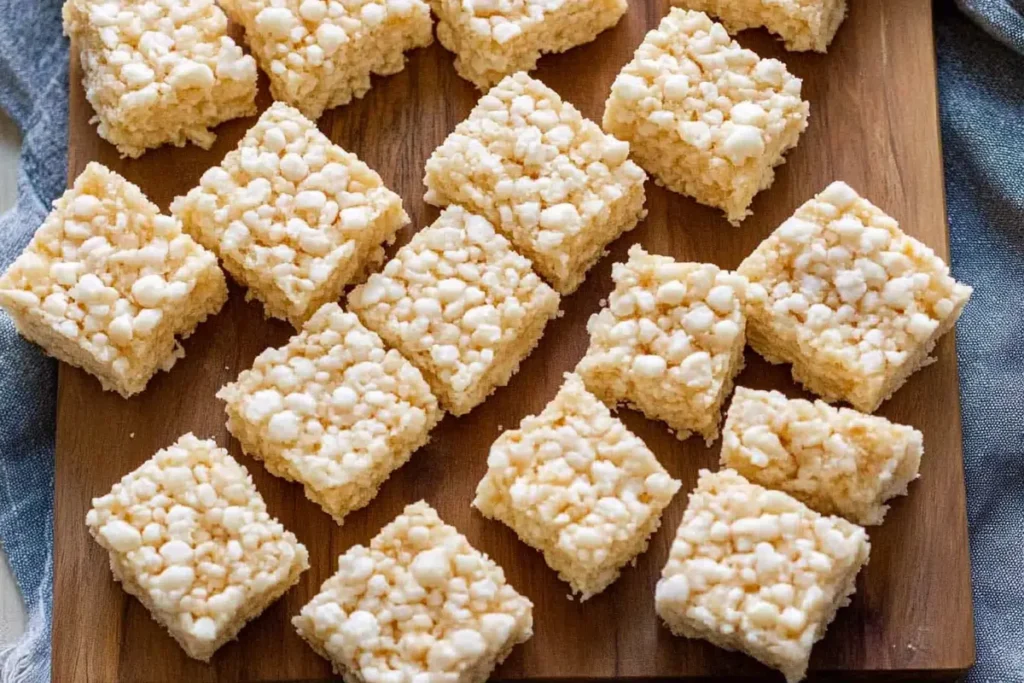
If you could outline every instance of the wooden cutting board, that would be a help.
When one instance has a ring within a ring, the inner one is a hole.
[[[224,310],[184,343],[188,355],[170,372],[157,375],[143,394],[125,401],[80,370],[60,366],[56,480],[53,680],[182,682],[323,680],[330,677],[330,667],[297,637],[289,621],[336,569],[336,557],[355,543],[365,543],[407,503],[423,498],[504,568],[512,584],[535,602],[535,637],[515,651],[495,675],[501,679],[655,677],[761,680],[769,671],[748,658],[673,636],[656,620],[653,588],[700,468],[716,468],[720,444],[707,449],[698,438],[679,443],[661,425],[624,410],[624,420],[684,484],[647,551],[606,592],[583,604],[566,599],[568,588],[507,527],[481,518],[469,505],[490,445],[501,431],[542,408],[586,349],[585,323],[611,288],[610,269],[635,241],[656,253],[734,268],[773,228],[831,180],[844,179],[898,219],[906,231],[948,257],[937,109],[931,4],[914,0],[856,0],[828,55],[786,53],[763,31],[747,31],[738,40],[763,55],[781,57],[800,78],[811,105],[810,127],[740,229],[730,227],[720,213],[648,183],[648,218],[616,243],[577,293],[563,302],[564,317],[550,324],[543,340],[512,382],[465,418],[446,417],[429,445],[391,477],[374,501],[339,527],[295,486],[272,476],[242,452],[224,428],[224,409],[213,395],[268,346],[282,345],[293,331],[284,323],[265,320],[258,304],[246,304],[237,286]],[[293,589],[205,664],[191,660],[111,577],[105,552],[90,539],[83,522],[92,497],[104,494],[120,477],[187,431],[217,439],[249,468],[270,509],[309,548],[311,567]],[[879,412],[924,431],[926,450],[921,479],[893,507],[883,527],[871,529],[872,555],[851,605],[841,611],[811,659],[812,678],[823,680],[955,680],[973,663],[974,655],[955,341],[949,334],[937,348],[938,363],[915,375]],[[325,114],[319,125],[334,141],[366,160],[403,199],[413,222],[399,242],[437,217],[422,201],[424,160],[472,107],[480,94],[454,73],[451,56],[437,44],[413,53],[403,73],[376,81],[365,99]],[[94,133],[77,58],[72,57],[69,178],[97,159],[139,185],[163,210],[231,149],[253,120],[224,124],[213,150],[163,148],[134,161],[123,160]],[[597,121],[612,80],[644,36],[668,10],[667,0],[635,0],[620,24],[589,45],[543,59],[536,75]],[[784,368],[769,366],[749,351],[740,384],[801,395]]]

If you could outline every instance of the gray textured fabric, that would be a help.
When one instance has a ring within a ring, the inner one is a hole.
[[[956,0],[962,11],[990,35],[1020,54],[1024,45],[1024,0]],[[974,41],[976,45],[979,37],[984,41],[984,37],[975,35]],[[949,5],[948,1],[940,4]],[[983,51],[988,47],[982,46]]]
[[[1024,26],[1024,2],[989,0],[961,0],[962,10],[979,24],[972,24],[947,1],[936,8],[936,33],[942,131],[953,270],[957,277],[976,287],[957,329],[974,598],[978,663],[969,677],[974,683],[1024,681],[1024,388],[1024,314]]]
[[[954,272],[976,288],[958,331],[978,658],[969,680],[976,683],[1024,681],[1024,400],[1020,386],[1024,367],[1024,316],[1020,315],[1024,298],[1024,0],[960,0],[961,15],[950,0],[939,0],[935,9],[944,154]],[[49,680],[49,631],[52,594],[52,525],[55,364],[17,336],[8,318],[0,312],[0,536],[30,613],[29,631],[17,647],[0,653],[0,682],[34,683]],[[17,207],[0,218],[0,268],[6,267],[27,241],[66,182],[67,42],[60,36],[59,0],[0,0],[0,105],[16,121],[24,136]]]
[[[7,314],[0,312],[0,539],[29,612],[26,634],[14,647],[0,653],[0,681],[32,683],[49,679],[50,643],[49,635],[52,598],[52,542],[56,365],[32,345],[19,338]],[[0,0],[0,105],[18,125],[23,137],[16,206],[0,218],[0,269],[5,269],[20,252],[48,211],[50,203],[65,187],[67,150],[68,46],[61,34],[60,0]]]

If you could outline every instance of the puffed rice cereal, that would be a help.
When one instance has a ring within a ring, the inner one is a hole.
[[[587,271],[605,252],[607,245],[632,228],[645,216],[645,172],[628,159],[629,145],[608,135],[543,83],[521,72],[503,79],[482,98],[468,117],[431,156],[425,168],[426,202],[441,206],[457,203],[491,221],[561,294],[570,294],[584,279]]]
[[[214,255],[183,234],[180,222],[160,212],[135,185],[95,161],[89,164],[67,192],[59,199],[24,251],[0,278],[0,302],[24,337],[42,347],[45,352],[98,378],[104,389],[116,391],[126,398],[142,391],[158,370],[169,370],[185,353],[175,337],[188,337],[203,320],[219,311],[227,298],[227,285]]]
[[[212,440],[201,440],[188,433],[122,478],[107,495],[95,499],[85,521],[94,539],[109,552],[111,569],[125,591],[139,599],[157,622],[164,626],[190,657],[207,662],[219,647],[236,638],[241,628],[284,594],[308,567],[308,550],[269,513],[247,470]]]
[[[351,683],[424,682],[483,683],[515,646],[533,636],[532,603],[506,582],[503,570],[484,554],[480,553],[453,527],[444,523],[430,506],[422,501],[411,505],[372,540],[369,547],[356,545],[338,559],[338,572],[324,583],[319,594],[292,620],[297,630],[316,652],[331,662],[335,672]]]
[[[895,220],[843,182],[834,182],[795,212],[745,259],[737,271],[750,279],[747,306],[749,344],[771,363],[791,363],[794,378],[826,401],[846,401],[862,412],[872,413],[917,370],[933,361],[929,355],[940,337],[953,327],[973,289],[952,279],[947,265],[927,246],[904,233]]]
[[[322,506],[340,525],[348,513],[367,505],[384,481],[429,439],[429,434],[442,415],[421,373],[397,351],[385,349],[379,337],[335,303],[325,304],[284,347],[264,351],[238,379],[222,388],[216,396],[226,402],[227,426],[247,454],[262,460],[272,474],[302,483],[308,498]]]
[[[486,517],[501,521],[514,530],[525,543],[541,551],[549,564],[583,601],[599,593],[618,578],[621,569],[646,550],[650,536],[660,527],[662,512],[682,484],[667,473],[647,446],[610,412],[607,407],[587,391],[578,376],[569,373],[561,390],[539,415],[526,417],[517,429],[504,432],[490,448],[487,473],[478,485],[473,505]]]
[[[484,91],[510,73],[534,70],[542,53],[559,53],[592,41],[602,32],[618,23],[628,7],[627,0],[429,0],[434,13],[438,16],[438,39],[444,47],[456,55],[455,67],[458,74]]]
[[[656,610],[675,635],[703,639],[725,649],[742,652],[783,673],[789,683],[804,679],[813,644],[820,640],[839,609],[850,602],[857,574],[868,561],[870,546],[865,529],[838,517],[823,517],[785,493],[753,485],[731,469],[713,473],[701,470],[656,589]]]
[[[923,450],[923,436],[919,430],[846,408],[837,409],[821,401],[791,400],[778,391],[758,391],[738,386],[725,422],[721,466],[734,469],[753,483],[784,491],[821,513],[841,515],[860,525],[881,524],[888,509],[887,500],[898,495],[906,495],[910,482],[917,478]]]
[[[724,27],[701,13],[674,9],[650,32],[614,82],[603,116],[603,128],[609,133],[630,143],[633,156],[661,185],[724,211],[728,220],[736,226],[751,213],[749,207],[756,194],[772,185],[775,166],[784,163],[784,154],[796,145],[808,122],[809,104],[801,98],[802,80],[791,75],[783,63],[775,59],[763,59],[732,40]]]
[[[613,265],[612,276],[616,286],[603,309],[589,319],[590,346],[576,368],[589,390],[611,406],[623,403],[636,408],[652,419],[664,421],[682,440],[697,432],[710,444],[717,438],[723,402],[731,391],[735,377],[742,368],[745,333],[744,301],[747,281],[742,277],[711,264],[679,263],[668,257],[648,254],[639,244],[629,250],[629,261]]]
[[[86,96],[96,113],[91,122],[98,122],[98,135],[116,146],[122,156],[137,157],[152,148],[168,144],[183,146],[188,140],[207,150],[217,137],[210,129],[227,120],[256,114],[257,74],[256,63],[227,34],[227,17],[213,0],[67,0],[63,7],[64,33],[72,38],[80,54]]]
[[[671,0],[672,4],[686,9],[705,12],[715,17],[733,34],[749,28],[763,27],[780,37],[788,50],[825,52],[846,15],[846,0]]]
[[[338,300],[345,286],[363,278],[384,261],[383,245],[394,242],[397,231],[410,222],[399,196],[384,186],[381,177],[353,154],[334,144],[297,110],[282,103],[274,103],[222,162],[204,173],[198,186],[172,203],[171,210],[194,238],[219,256],[226,270],[248,290],[246,296],[261,301],[268,316],[288,320],[297,329],[325,303]]]
[[[516,252],[486,219],[454,206],[444,210],[435,223],[417,233],[382,270],[348,295],[348,306],[368,328],[378,333],[387,345],[397,349],[420,369],[444,408],[457,416],[468,412],[499,387],[505,385],[539,341],[549,320],[558,314],[559,296],[534,273],[529,260]]]
[[[244,27],[247,43],[270,81],[271,92],[275,100],[289,103],[315,122],[326,109],[348,104],[353,98],[362,98],[370,88],[372,75],[385,76],[400,72],[405,66],[405,51],[429,45],[433,40],[430,10],[424,0],[221,0],[221,4],[234,21]]]

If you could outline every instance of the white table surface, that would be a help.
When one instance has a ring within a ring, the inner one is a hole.
[[[0,110],[0,213],[4,212],[14,204],[16,195],[16,184],[20,138],[17,129],[4,113]],[[15,640],[23,631],[25,618],[22,600],[15,584],[8,565],[6,556],[0,548],[0,646]]]

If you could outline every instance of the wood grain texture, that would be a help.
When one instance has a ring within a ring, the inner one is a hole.
[[[511,383],[466,418],[445,418],[430,443],[388,481],[375,501],[338,527],[294,485],[275,478],[239,450],[224,428],[225,413],[213,394],[266,347],[284,343],[291,331],[285,324],[264,320],[257,304],[246,304],[237,287],[224,311],[185,342],[187,356],[170,372],[158,375],[143,394],[128,401],[100,390],[99,383],[79,370],[61,366],[58,428],[54,642],[54,681],[290,681],[327,679],[330,667],[299,640],[288,621],[336,568],[336,557],[354,543],[365,543],[408,502],[423,498],[505,568],[511,582],[535,602],[536,634],[496,672],[503,679],[549,678],[680,677],[690,680],[760,680],[768,671],[749,659],[670,635],[654,616],[653,589],[699,468],[716,466],[719,444],[707,450],[697,438],[679,443],[660,425],[624,410],[624,419],[684,484],[647,551],[608,591],[583,604],[566,599],[567,587],[506,526],[485,520],[469,506],[490,445],[501,429],[542,408],[586,349],[585,323],[611,288],[610,269],[637,240],[650,251],[732,268],[796,207],[834,179],[844,179],[900,220],[905,230],[947,256],[930,3],[913,0],[857,0],[828,55],[786,54],[764,32],[744,32],[738,40],[765,55],[780,56],[803,81],[812,112],[810,127],[769,190],[757,196],[752,217],[736,230],[720,214],[648,183],[648,217],[638,229],[616,243],[579,292],[563,302],[564,316],[550,325],[542,342]],[[83,521],[92,497],[104,494],[117,479],[186,431],[215,438],[248,466],[271,511],[310,548],[311,567],[297,586],[205,665],[188,659],[136,600],[125,595],[111,577],[104,552],[88,537]],[[812,679],[883,680],[954,679],[974,661],[955,343],[950,334],[937,348],[938,363],[919,373],[879,412],[924,431],[927,450],[920,479],[893,507],[883,527],[872,530],[872,562],[861,575],[852,605],[842,610],[812,657]],[[451,55],[436,45],[413,53],[403,73],[377,81],[365,99],[326,114],[319,125],[332,139],[371,164],[402,197],[413,222],[400,242],[437,215],[421,201],[423,166],[429,154],[470,110],[479,94],[454,74]],[[164,209],[233,147],[252,119],[223,125],[214,149],[160,149],[136,161],[123,160],[94,133],[75,58],[72,73],[70,173],[73,178],[89,160],[99,160],[138,184]],[[536,75],[597,121],[611,83],[642,37],[667,12],[666,0],[635,0],[623,22],[590,45],[543,59]],[[771,367],[749,352],[741,384],[799,395],[785,368]]]

